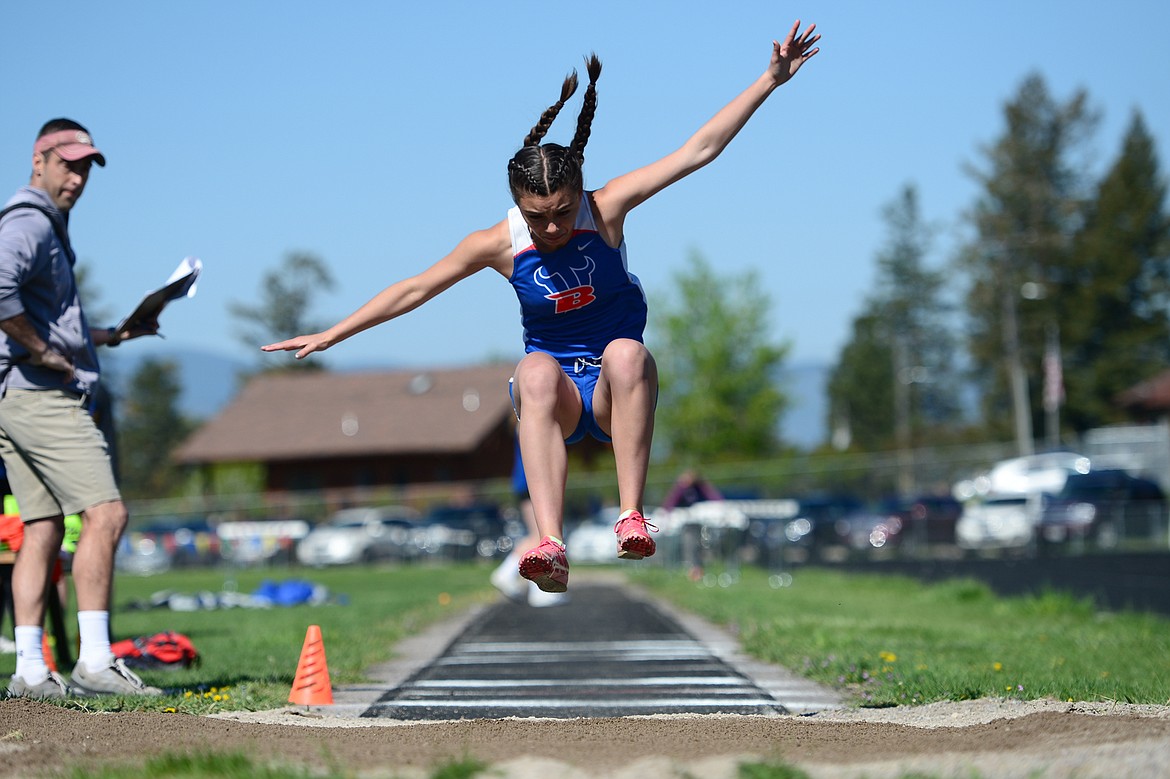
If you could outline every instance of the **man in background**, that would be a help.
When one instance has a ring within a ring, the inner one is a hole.
[[[92,165],[107,162],[84,127],[69,119],[53,119],[42,127],[33,146],[31,182],[17,191],[0,214],[0,450],[25,531],[12,576],[17,664],[7,692],[11,696],[46,698],[99,694],[158,695],[162,690],[147,686],[110,652],[109,613],[116,546],[127,524],[127,513],[111,468],[108,442],[96,426],[90,412],[100,373],[95,345],[117,346],[121,340],[154,331],[119,333],[114,328],[91,330],[82,309],[74,273],[75,256],[68,235],[68,219],[87,183]],[[69,683],[48,668],[42,651],[47,588],[51,571],[61,551],[66,514],[81,514],[84,526],[74,554],[73,573],[77,599],[80,652]]]

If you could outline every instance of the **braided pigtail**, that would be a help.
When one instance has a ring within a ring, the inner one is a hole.
[[[538,146],[546,134],[566,102],[575,92],[578,86],[578,78],[575,69],[563,82],[560,98],[557,102],[543,112],[538,122],[532,129],[523,142],[523,146]]]
[[[589,83],[584,95],[583,103],[578,119],[576,132],[570,145],[570,155],[576,159],[579,165],[583,165],[584,159],[584,150],[590,135],[592,122],[595,114],[597,102],[596,97],[596,83],[600,75],[602,66],[595,53],[586,59],[586,65],[589,78]]]
[[[582,161],[596,107],[596,82],[600,74],[601,64],[596,55],[591,55],[586,61],[589,77],[589,84],[578,120],[576,133],[570,147],[542,141],[568,99],[573,96],[578,86],[577,72],[573,71],[563,82],[559,101],[544,111],[539,120],[526,137],[521,148],[508,163],[509,186],[514,201],[518,202],[523,194],[545,196],[566,189],[583,189]]]

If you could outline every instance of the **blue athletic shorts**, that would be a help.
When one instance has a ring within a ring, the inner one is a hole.
[[[599,360],[594,364],[578,360],[575,364],[561,365],[566,374],[577,386],[581,397],[583,406],[581,416],[575,429],[565,440],[567,445],[581,441],[587,434],[606,444],[612,440],[600,427],[594,416],[593,407],[593,398],[596,385],[601,369]],[[509,394],[518,420],[519,417],[513,392],[513,383],[509,379]]]

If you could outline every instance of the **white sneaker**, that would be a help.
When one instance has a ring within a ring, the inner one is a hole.
[[[569,592],[549,592],[542,590],[533,582],[529,582],[527,597],[528,606],[539,608],[560,606],[568,603],[570,599]]]
[[[162,689],[146,685],[136,674],[129,670],[121,658],[115,658],[111,665],[96,671],[91,670],[87,664],[81,661],[76,664],[71,675],[71,688],[78,695],[86,696],[112,694],[158,696],[164,694]]]
[[[490,581],[505,597],[514,602],[524,603],[527,595],[529,582],[525,580],[520,576],[518,568],[519,552],[514,549],[490,575]]]
[[[46,679],[37,684],[29,684],[21,676],[12,675],[7,690],[7,696],[40,699],[62,699],[68,697],[70,691],[68,686],[60,675],[50,671]]]

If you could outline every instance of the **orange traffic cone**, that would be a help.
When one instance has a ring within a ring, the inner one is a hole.
[[[58,669],[52,649],[49,642],[49,638],[47,633],[43,633],[42,638],[42,651],[45,664],[51,672],[58,673]]]
[[[316,625],[312,625],[308,628],[288,702],[307,706],[320,705],[328,705],[333,703],[332,690],[320,628]]]

